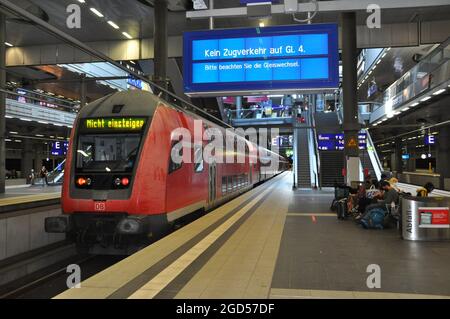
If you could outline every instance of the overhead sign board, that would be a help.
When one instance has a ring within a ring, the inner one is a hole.
[[[211,96],[253,94],[267,94],[271,92],[294,92],[317,89],[324,90],[337,88],[339,84],[338,29],[336,24],[312,24],[275,27],[219,30],[188,32],[184,33],[184,87],[186,95],[195,96]]]
[[[425,135],[425,145],[434,145],[436,142],[435,136],[433,135]]]
[[[345,146],[344,134],[318,134],[318,149],[322,151],[337,150],[344,150]],[[349,147],[354,147],[358,146],[360,150],[365,150],[367,147],[367,133],[358,133],[358,144],[356,144],[356,141],[353,141],[352,145],[349,145]]]
[[[57,141],[51,143],[51,154],[54,156],[64,156],[67,154],[68,148],[68,142],[66,142],[60,141],[62,142]]]

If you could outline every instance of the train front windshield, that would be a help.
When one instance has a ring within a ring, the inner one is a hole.
[[[76,167],[78,172],[131,172],[135,164],[139,150],[141,138],[141,134],[92,134],[80,135],[78,143]]]

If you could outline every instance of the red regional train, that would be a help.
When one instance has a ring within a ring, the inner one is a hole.
[[[195,114],[178,109],[151,93],[143,91],[130,91],[112,94],[86,105],[79,113],[72,131],[65,169],[65,174],[62,192],[62,215],[45,219],[45,231],[53,233],[66,233],[69,238],[76,242],[79,249],[94,254],[129,254],[167,234],[176,221],[195,212],[205,212],[239,195],[257,184],[278,174],[287,168],[288,163],[285,159],[266,149],[259,148],[256,160],[251,162],[249,148],[258,147],[246,140],[245,163],[208,163],[202,159],[190,163],[174,163],[171,154],[174,144],[172,135],[175,129],[184,128],[194,135],[194,120],[202,120],[203,130],[215,127],[224,133],[225,129]],[[279,166],[272,170],[264,170],[261,152],[267,156],[278,157]],[[189,149],[195,158],[201,150],[192,145]]]

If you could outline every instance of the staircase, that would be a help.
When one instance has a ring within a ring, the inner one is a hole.
[[[342,170],[344,167],[344,156],[342,151],[320,151],[321,171],[322,187],[334,187],[335,183],[344,183],[344,178],[342,175]]]

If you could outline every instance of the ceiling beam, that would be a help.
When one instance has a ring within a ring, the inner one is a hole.
[[[375,3],[381,7],[381,9],[400,9],[425,7],[446,6],[450,5],[448,0],[378,0],[375,2],[372,0],[335,0],[333,1],[319,1],[319,12],[332,12],[355,11],[367,10],[367,7],[371,4]],[[218,18],[238,17],[247,16],[247,7],[240,7],[208,10],[188,11],[186,13],[186,18],[191,19],[197,19],[213,17]],[[299,12],[310,12],[314,11],[315,5],[309,1],[308,3],[302,2],[298,4]],[[272,14],[285,14],[284,4],[272,5]]]

